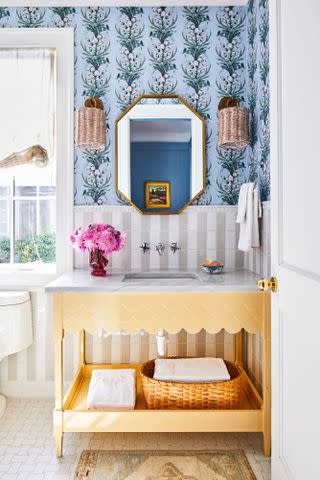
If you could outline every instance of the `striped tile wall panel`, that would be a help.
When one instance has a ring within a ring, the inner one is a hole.
[[[88,363],[139,363],[157,357],[156,336],[143,331],[139,333],[131,335],[123,332],[119,334],[110,334],[104,333],[92,335],[87,335],[86,348],[86,358]],[[222,357],[230,361],[235,361],[235,342],[234,336],[223,330],[216,334],[210,334],[203,330],[195,334],[190,334],[183,330],[176,334],[169,334],[168,352],[169,356],[173,356],[177,355],[182,356],[215,356]]]
[[[77,206],[75,210],[75,222],[77,226],[99,221],[113,224],[117,228],[127,233],[127,247],[119,253],[113,253],[111,260],[111,266],[125,270],[132,269],[142,270],[179,268],[184,269],[198,267],[205,258],[218,259],[224,263],[227,268],[243,268],[245,255],[237,250],[238,227],[235,223],[237,206],[191,206],[179,215],[165,215],[143,216],[131,207],[111,206]],[[87,259],[86,254],[75,252],[75,268],[87,268]],[[155,245],[160,241],[166,244],[166,248],[163,256],[159,256],[155,249]],[[177,241],[181,249],[174,255],[169,249],[170,243]],[[151,248],[150,252],[143,254],[139,246],[143,242],[148,242]]]

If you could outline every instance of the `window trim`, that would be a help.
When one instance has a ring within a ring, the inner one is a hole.
[[[73,255],[69,240],[73,227],[73,198],[74,164],[73,130],[74,108],[74,32],[73,28],[1,28],[0,33],[0,48],[54,48],[56,52],[56,154],[57,162],[56,201],[56,274],[43,274],[36,271],[28,273],[25,278],[20,269],[18,283],[32,282],[32,274],[38,278],[37,283],[41,283],[41,278],[45,282],[50,277],[59,275],[73,268]],[[7,286],[9,264],[7,266],[3,280]],[[2,274],[0,270],[0,284]],[[14,264],[11,269],[15,270]]]

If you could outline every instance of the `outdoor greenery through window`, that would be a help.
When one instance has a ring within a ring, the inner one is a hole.
[[[2,106],[0,112],[0,264],[30,264],[31,268],[39,264],[55,263],[56,199],[55,122],[55,53],[49,49],[0,49],[0,90],[7,93],[2,97]],[[48,153],[48,164],[42,167],[32,164],[17,162],[14,153],[22,151],[34,145],[41,145]],[[11,158],[9,167],[3,168],[4,160]]]

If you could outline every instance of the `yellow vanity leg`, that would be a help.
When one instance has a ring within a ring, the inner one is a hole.
[[[81,330],[79,333],[79,367],[83,367],[85,363],[85,340],[86,342],[85,330]]]
[[[243,366],[243,329],[236,334],[236,365],[241,366]]]
[[[264,452],[266,456],[271,456],[271,307],[270,303],[271,303],[270,293],[263,293],[264,297],[263,306],[263,329],[262,333],[263,337],[263,425],[264,447]]]
[[[62,457],[63,429],[63,338],[64,334],[63,329],[62,306],[62,301],[61,294],[54,294],[53,301],[54,328],[55,350],[55,404],[53,428],[55,437],[56,447],[56,453],[57,457]]]
[[[63,432],[62,428],[63,424],[63,420],[62,416],[64,412],[55,410],[54,413],[54,421],[53,419],[54,427],[55,444],[56,448],[56,455],[58,458],[62,457],[63,441]]]

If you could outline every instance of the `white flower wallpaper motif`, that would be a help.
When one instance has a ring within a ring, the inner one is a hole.
[[[263,199],[270,199],[269,161],[270,150],[269,117],[269,53],[268,45],[269,17],[267,0],[249,0],[248,7],[165,7],[149,8],[127,7],[115,8],[93,7],[82,8],[60,7],[45,8],[33,7],[9,8],[0,6],[0,27],[54,27],[58,28],[73,27],[75,32],[75,108],[80,107],[87,96],[98,96],[104,103],[107,115],[107,144],[104,152],[75,150],[75,186],[74,201],[76,205],[91,204],[121,205],[126,203],[114,190],[114,122],[117,116],[142,93],[176,93],[182,95],[207,121],[206,149],[207,153],[207,188],[203,195],[195,201],[199,205],[222,204],[236,204],[241,184],[248,180],[257,180],[260,185]],[[251,115],[251,143],[249,148],[237,151],[220,150],[217,146],[217,106],[221,96],[230,95],[237,97],[242,104],[249,107]]]
[[[219,73],[216,82],[217,91],[219,98],[226,96],[230,96],[236,98],[240,104],[246,104],[246,80],[247,72],[244,61],[246,50],[246,39],[244,35],[246,23],[246,10],[227,7],[217,11],[216,17],[218,30],[217,31],[218,39],[216,49]],[[241,185],[246,179],[247,174],[246,169],[246,149],[236,150],[227,150],[217,147],[216,152],[217,158],[217,162],[220,167],[220,173],[216,179],[216,185],[218,196],[224,203],[233,205],[237,203]]]
[[[157,94],[174,94],[177,86],[176,73],[177,66],[175,62],[176,58],[177,48],[172,38],[176,30],[177,17],[177,13],[165,7],[154,8],[148,17],[149,19],[150,31],[149,36],[151,39],[151,45],[148,49],[149,60],[153,68],[152,79],[148,81],[149,89],[150,93]]]
[[[269,118],[269,17],[268,0],[249,0],[247,8],[247,75],[248,79],[247,94],[248,94],[247,105],[250,110],[250,141],[248,165],[248,178],[252,181],[258,181],[260,186],[261,196],[263,200],[270,200],[270,141]]]

